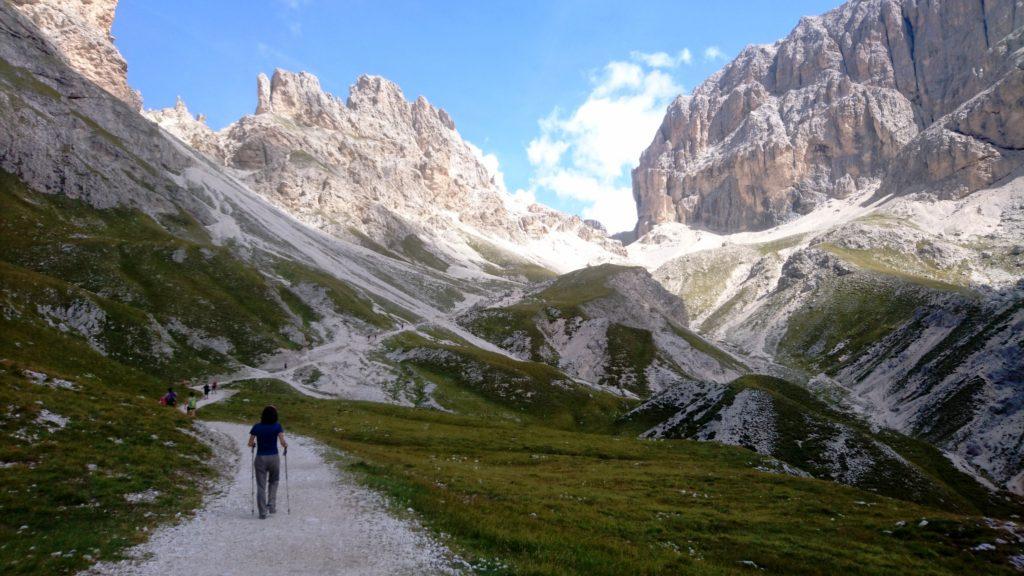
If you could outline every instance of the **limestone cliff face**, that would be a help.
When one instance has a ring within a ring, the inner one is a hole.
[[[620,243],[578,218],[539,206],[517,209],[506,203],[506,195],[482,161],[479,152],[462,140],[450,116],[421,97],[410,103],[396,84],[381,77],[361,76],[351,87],[346,101],[323,90],[317,77],[306,72],[295,73],[278,69],[271,77],[261,74],[257,79],[257,111],[214,134],[180,103],[173,109],[146,112],[149,118],[210,157],[234,169],[252,187],[307,222],[343,237],[357,231],[388,247],[400,243],[409,234],[436,235],[450,242],[460,243],[462,225],[518,245],[559,231],[612,256],[625,254]]]
[[[5,70],[0,76],[0,168],[15,175],[34,190],[81,199],[96,207],[128,206],[153,215],[174,214],[185,208],[200,221],[206,222],[201,201],[169,176],[182,173],[190,164],[190,160],[150,122],[141,117],[131,105],[113,97],[79,69],[71,67],[64,61],[56,43],[10,3],[0,3],[0,61]]]
[[[955,198],[991,184],[1021,164],[1019,142],[1023,137],[1020,50],[1024,8],[1022,0],[969,1],[965,0],[854,0],[821,16],[803,18],[789,36],[769,46],[752,46],[693,91],[672,103],[657,134],[633,173],[633,189],[639,215],[636,231],[642,235],[659,222],[684,222],[720,232],[764,229],[810,209],[825,198],[841,197],[880,183],[880,195],[924,191]]]
[[[71,67],[136,110],[142,109],[141,95],[127,84],[127,64],[115,46],[111,29],[118,0],[9,0],[14,7],[33,22],[58,49]]]
[[[264,76],[259,77],[257,114],[241,118],[221,134],[227,165],[245,171],[247,181],[296,214],[327,224],[374,228],[372,221],[383,227],[381,208],[411,217],[436,217],[441,210],[455,212],[473,224],[486,226],[499,223],[507,216],[492,177],[457,134],[448,115],[430,105],[423,97],[410,104],[396,84],[379,77],[361,76],[351,88],[347,102],[325,92],[314,75],[277,70],[269,80]]]

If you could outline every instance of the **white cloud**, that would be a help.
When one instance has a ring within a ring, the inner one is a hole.
[[[724,53],[719,47],[715,46],[710,46],[704,49],[704,59],[707,61],[713,61],[727,58]]]
[[[675,55],[671,55],[666,52],[646,53],[635,51],[631,52],[630,56],[632,60],[642,63],[648,67],[653,68],[674,68],[682,64],[688,65],[692,63],[692,53],[688,48],[684,48]]]
[[[616,188],[613,194],[606,194],[582,211],[582,217],[599,221],[606,226],[611,233],[633,229],[636,223],[636,208],[631,186]]]
[[[515,208],[522,210],[524,210],[533,204],[537,204],[537,200],[535,194],[532,190],[526,190],[521,188],[512,193],[508,194],[507,199],[510,204]]]
[[[552,141],[546,133],[539,138],[532,140],[527,148],[527,153],[530,163],[535,166],[552,167],[558,164],[562,156],[569,146],[568,142],[558,141]]]
[[[668,60],[683,62],[681,51],[679,56],[671,57],[664,53],[648,54],[633,53],[634,62],[612,61],[592,78],[592,89],[586,100],[566,116],[557,109],[539,121],[540,135],[529,143],[526,152],[534,170],[529,193],[544,191],[583,203],[582,216],[599,220],[612,232],[632,229],[636,221],[636,212],[631,190],[630,171],[644,148],[649,145],[669,103],[683,89],[662,69]]]
[[[471,143],[467,141],[465,142],[473,154],[483,165],[494,180],[494,181],[503,192],[506,188],[503,172],[500,169],[500,164],[496,155],[492,153],[484,153],[483,150]]]
[[[644,71],[639,65],[631,63],[614,61],[606,65],[600,76],[592,77],[591,81],[597,84],[593,94],[600,96],[605,96],[627,88],[637,88],[644,80]]]
[[[648,66],[654,68],[661,68],[672,67],[676,65],[674,58],[665,52],[645,53],[635,51],[631,53],[631,59],[642,62]]]

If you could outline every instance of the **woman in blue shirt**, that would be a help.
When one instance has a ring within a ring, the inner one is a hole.
[[[280,461],[277,445],[279,441],[286,456],[288,445],[284,436],[283,428],[278,421],[278,414],[276,408],[268,405],[263,409],[260,422],[252,427],[248,444],[250,448],[256,447],[256,453],[254,464],[257,487],[257,502],[260,519],[266,519],[268,513],[272,514],[276,512],[276,498],[280,472]]]

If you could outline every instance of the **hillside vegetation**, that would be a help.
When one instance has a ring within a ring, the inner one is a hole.
[[[227,402],[207,407],[203,417],[247,422],[255,418],[254,408],[270,402],[279,407],[287,429],[314,437],[353,456],[339,464],[358,473],[365,483],[388,494],[396,509],[412,508],[434,532],[448,535],[448,543],[482,574],[744,574],[759,569],[778,574],[947,574],[972,573],[1011,574],[1014,570],[1002,564],[1012,548],[976,553],[971,548],[999,537],[980,518],[951,514],[943,509],[912,504],[832,483],[764,471],[777,467],[772,461],[746,450],[710,443],[683,441],[652,441],[552,429],[535,420],[511,421],[368,403],[312,400],[275,381],[250,381],[239,386],[240,392]]]

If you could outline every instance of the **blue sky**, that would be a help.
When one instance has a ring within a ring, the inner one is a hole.
[[[278,67],[315,73],[326,90],[344,97],[358,74],[382,75],[398,83],[409,100],[421,95],[451,113],[463,137],[481,149],[488,163],[501,173],[510,193],[604,221],[613,231],[633,227],[629,172],[652,137],[666,106],[677,93],[689,91],[749,43],[770,43],[787,34],[801,16],[821,13],[839,4],[838,0],[719,0],[715,2],[569,0],[445,2],[364,0],[342,2],[323,0],[121,0],[114,24],[115,41],[129,63],[129,84],[142,91],[146,108],[170,107],[179,94],[194,112],[204,113],[215,130],[255,110],[255,75]]]

